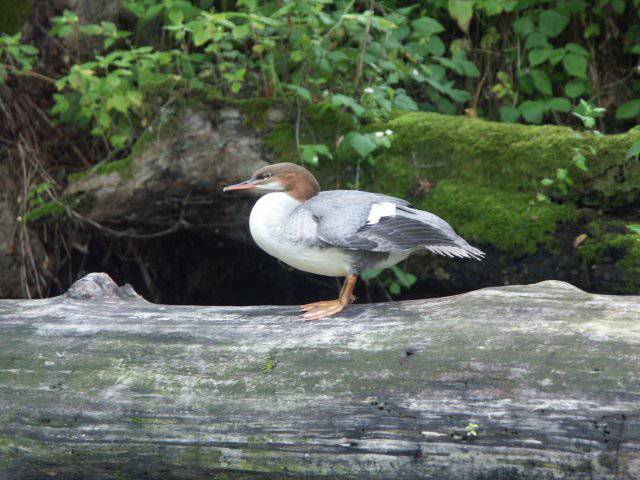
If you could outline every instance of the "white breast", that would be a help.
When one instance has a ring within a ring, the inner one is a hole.
[[[351,264],[349,256],[338,248],[321,248],[313,244],[316,237],[316,223],[304,216],[292,215],[293,211],[301,204],[284,192],[274,192],[261,197],[253,208],[250,217],[250,229],[252,237],[261,249],[296,269],[312,273],[329,276],[343,276],[349,274]]]

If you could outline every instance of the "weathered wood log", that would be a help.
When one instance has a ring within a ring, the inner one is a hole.
[[[352,306],[336,318],[314,322],[301,322],[295,307],[206,307],[157,305],[146,302],[128,287],[117,287],[105,274],[92,274],[77,282],[65,296],[43,300],[0,300],[0,478],[327,478],[640,479],[640,297],[591,295],[562,282],[485,289],[458,296],[421,301]]]

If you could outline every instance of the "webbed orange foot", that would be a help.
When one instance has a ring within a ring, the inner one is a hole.
[[[344,284],[341,290],[339,298],[335,300],[323,301],[316,302],[303,305],[299,308],[304,312],[302,316],[307,320],[318,320],[322,318],[326,318],[336,314],[343,310],[345,306],[355,301],[355,298],[352,294],[357,278],[355,275],[349,275],[346,279]]]
[[[302,316],[307,320],[317,320],[329,317],[343,310],[345,306],[339,299],[329,301],[323,301],[305,305],[302,308],[304,312]]]

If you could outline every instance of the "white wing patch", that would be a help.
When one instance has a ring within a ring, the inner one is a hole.
[[[376,203],[372,204],[367,220],[366,225],[374,225],[378,223],[382,217],[396,216],[396,204],[391,202],[383,202],[381,203]]]

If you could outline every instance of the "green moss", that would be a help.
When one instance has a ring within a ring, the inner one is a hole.
[[[27,19],[30,13],[31,7],[31,0],[3,0],[0,4],[0,33],[13,34],[19,31],[22,25]]]
[[[23,222],[27,223],[35,221],[45,217],[54,216],[64,214],[66,210],[64,206],[61,202],[57,200],[53,200],[37,207],[29,211],[23,218]]]
[[[432,212],[453,222],[459,233],[470,241],[493,245],[499,249],[517,254],[534,253],[539,244],[550,245],[554,238],[553,234],[559,222],[570,222],[576,219],[577,211],[570,205],[560,205],[548,202],[533,202],[531,194],[506,192],[483,186],[474,185],[464,181],[444,180],[438,183],[430,195],[416,203],[418,207]]]
[[[571,169],[571,177],[585,190],[584,195],[595,195],[608,196],[609,201],[630,200],[629,195],[635,195],[640,200],[640,182],[634,180],[640,176],[639,162],[626,162],[625,157],[626,151],[635,141],[640,140],[640,132],[635,129],[625,134],[602,136],[584,134],[580,140],[570,128],[551,126],[530,126],[492,122],[457,116],[448,116],[431,113],[415,113],[402,116],[390,122],[389,127],[397,133],[389,155],[383,157],[390,171],[404,171],[392,185],[397,188],[418,176],[425,176],[432,181],[450,177],[462,178],[477,184],[504,190],[534,192],[540,189],[540,180],[545,177],[553,178],[557,168],[565,168],[571,164],[574,148],[592,146],[596,149],[596,157],[589,159],[589,172]],[[624,170],[624,178],[620,178],[620,168]],[[615,196],[623,196],[623,199],[615,200]]]
[[[266,374],[268,374],[272,372],[275,366],[275,361],[272,355],[270,354],[269,354],[262,367],[262,372]]]
[[[622,279],[615,279],[610,288],[616,293],[640,292],[640,241],[637,234],[613,234],[609,233],[586,241],[578,250],[581,258],[588,267],[596,266],[601,269],[603,265],[615,264],[622,275]]]
[[[87,178],[93,175],[106,175],[115,172],[119,174],[123,179],[130,178],[131,176],[132,157],[130,156],[122,159],[100,164],[83,171],[71,174],[68,176],[68,180],[71,184]]]
[[[636,129],[625,134],[600,137],[584,133],[580,139],[570,128],[551,126],[531,126],[490,122],[478,119],[429,113],[414,113],[401,116],[389,122],[388,127],[396,133],[391,150],[378,155],[370,176],[376,190],[408,199],[418,184],[427,180],[435,187],[422,198],[413,202],[421,208],[430,210],[446,219],[464,236],[476,242],[492,244],[501,250],[517,254],[534,253],[539,245],[550,245],[554,239],[554,233],[561,222],[572,222],[579,218],[579,203],[589,203],[603,207],[629,205],[640,199],[640,181],[634,181],[640,173],[640,164],[625,161],[626,151],[640,136]],[[546,177],[554,178],[557,168],[567,168],[571,163],[575,148],[593,146],[596,153],[589,161],[589,172],[569,168],[576,186],[562,204],[532,201],[541,189],[540,180]]]

